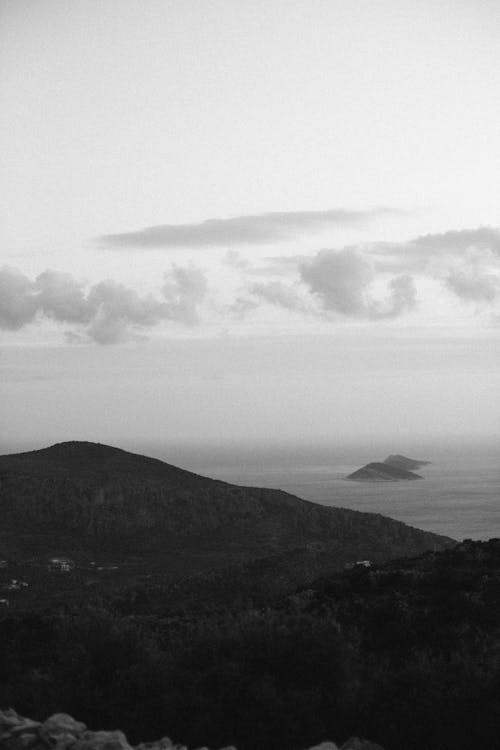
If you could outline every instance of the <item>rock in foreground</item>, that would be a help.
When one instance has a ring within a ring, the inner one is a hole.
[[[0,750],[187,750],[185,746],[174,744],[167,736],[155,742],[141,743],[133,749],[123,732],[118,730],[110,731],[91,731],[82,723],[63,713],[54,714],[43,723],[33,721],[19,715],[12,709],[0,712]],[[340,750],[384,750],[380,746],[359,738],[351,738],[341,746]],[[338,746],[331,742],[323,742],[309,750],[339,750]],[[235,750],[234,746],[227,746],[221,750]]]

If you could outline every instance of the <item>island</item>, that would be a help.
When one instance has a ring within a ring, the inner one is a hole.
[[[418,459],[412,459],[400,454],[391,454],[385,459],[383,463],[391,466],[409,471],[413,471],[430,464],[430,461]]]
[[[367,464],[346,477],[346,479],[353,481],[390,481],[413,480],[422,479],[423,477],[411,471],[393,465],[385,462],[373,462]]]

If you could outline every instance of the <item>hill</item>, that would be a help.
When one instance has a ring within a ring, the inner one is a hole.
[[[423,479],[420,475],[406,469],[384,462],[372,462],[359,469],[351,474],[346,479],[354,481],[389,481],[412,480]]]
[[[394,467],[404,469],[408,471],[418,470],[418,469],[431,463],[430,461],[409,458],[403,455],[399,454],[391,454],[385,459],[383,463],[390,465]]]
[[[168,607],[142,611],[142,600],[124,612],[122,597],[110,597],[76,606],[66,603],[37,612],[0,611],[0,708],[12,706],[38,720],[59,710],[75,715],[90,726],[121,727],[134,743],[166,734],[193,747],[220,747],[232,744],[242,750],[302,750],[330,736],[340,744],[354,735],[369,737],[387,750],[465,750],[498,747],[499,705],[500,539],[487,542],[467,541],[441,552],[328,574],[283,598],[271,594],[263,605],[214,606],[199,613],[170,611]]]
[[[325,559],[328,570],[365,557],[375,561],[419,554],[429,549],[441,549],[454,543],[447,538],[416,529],[380,515],[322,506],[300,499],[282,491],[238,486],[200,476],[163,462],[100,444],[69,442],[36,451],[0,456],[0,556],[11,563],[0,571],[0,577],[21,578],[30,584],[28,596],[37,580],[44,590],[73,590],[88,586],[117,587],[138,578],[163,584],[203,572],[277,555],[291,554],[296,568],[296,550],[307,549],[304,558],[311,562],[311,570],[318,571],[318,559]],[[48,574],[43,563],[50,556],[69,556],[76,565],[65,575]]]

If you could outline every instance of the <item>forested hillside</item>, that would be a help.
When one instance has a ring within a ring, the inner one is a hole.
[[[330,736],[340,743],[354,734],[369,737],[387,750],[462,750],[497,746],[500,718],[500,540],[465,542],[452,549],[371,567],[355,566],[352,570],[329,575],[286,597],[270,597],[265,605],[253,606],[248,602],[203,604],[199,611],[175,612],[161,605],[161,596],[148,600],[147,591],[137,605],[124,592],[114,600],[93,599],[77,606],[66,605],[43,612],[5,612],[0,622],[0,706],[14,705],[21,713],[40,719],[56,711],[67,711],[93,726],[122,728],[133,742],[165,734],[191,746],[233,744],[244,750],[298,750]]]

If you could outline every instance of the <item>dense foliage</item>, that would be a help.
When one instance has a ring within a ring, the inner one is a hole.
[[[352,734],[369,736],[389,750],[467,750],[498,745],[500,717],[500,540],[483,543],[467,542],[449,550],[369,569],[361,567],[320,580],[313,587],[266,606],[215,607],[197,612],[166,612],[144,592],[46,612],[6,613],[0,621],[0,706],[12,705],[26,715],[41,718],[56,710],[70,712],[93,726],[123,729],[133,740],[153,738],[165,733],[192,746],[234,743],[242,750],[294,750],[328,737],[345,738]]]

